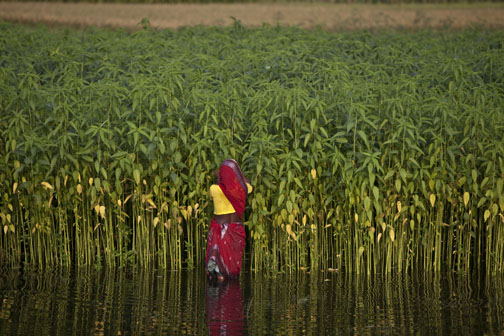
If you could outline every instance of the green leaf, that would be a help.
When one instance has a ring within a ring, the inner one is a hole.
[[[486,210],[484,213],[484,222],[486,222],[490,216],[491,214],[489,210]]]
[[[278,199],[277,202],[277,206],[280,207],[283,205],[283,202],[285,198],[284,194],[281,194]]]
[[[484,205],[487,200],[486,197],[482,197],[479,201],[477,205],[477,208],[479,208]]]
[[[136,184],[140,184],[140,171],[138,169],[134,169],[133,174],[134,179],[136,183]]]
[[[364,205],[366,210],[369,211],[371,210],[371,201],[370,197],[366,196],[364,200]]]
[[[395,184],[396,191],[399,193],[401,189],[401,181],[400,179],[396,179]]]
[[[379,200],[379,188],[375,186],[374,186],[372,190],[373,190],[374,199],[377,201]]]
[[[369,150],[370,148],[369,142],[367,136],[364,132],[365,131],[360,130],[357,132],[358,134],[363,140],[365,144],[367,149]]]
[[[311,135],[310,133],[307,133],[305,137],[304,144],[303,146],[306,147],[310,139]]]
[[[300,178],[295,177],[294,180],[297,185],[302,189],[304,188],[300,180],[298,179]]]

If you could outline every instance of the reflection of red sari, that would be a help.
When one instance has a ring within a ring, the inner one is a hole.
[[[245,245],[245,232],[241,222],[221,224],[212,219],[209,230],[207,245],[207,252],[205,262],[207,265],[210,258],[214,259],[218,266],[219,272],[226,277],[238,277],[241,269],[243,252]],[[240,218],[242,218],[248,193],[246,181],[237,163],[233,160],[225,160],[219,170],[219,177],[220,181],[219,186],[224,194],[231,204]]]
[[[219,286],[215,287],[207,287],[207,325],[211,336],[212,335],[242,335],[244,328],[244,318],[243,303],[241,289],[239,282],[230,280],[225,282]]]

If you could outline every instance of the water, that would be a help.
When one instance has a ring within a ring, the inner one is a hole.
[[[410,335],[504,335],[504,278],[463,277],[452,274],[437,274],[409,276],[372,277],[327,273],[280,275],[275,278],[244,272],[240,281],[225,283],[217,287],[207,285],[203,272],[187,271],[174,272],[157,270],[87,269],[34,272],[19,269],[4,271],[0,277],[0,335],[256,335]]]

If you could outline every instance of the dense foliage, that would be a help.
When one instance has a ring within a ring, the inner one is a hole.
[[[204,259],[206,234],[213,207],[207,197],[213,171],[224,158],[235,158],[256,187],[245,215],[252,269],[276,272],[300,269],[337,269],[370,273],[427,269],[471,270],[474,266],[492,274],[504,269],[504,73],[503,32],[470,30],[462,32],[430,32],[334,33],[275,27],[246,29],[237,22],[231,27],[154,31],[148,28],[135,32],[90,29],[84,31],[43,29],[0,24],[0,215],[1,219],[0,260],[2,264],[119,264],[134,263],[172,268],[193,267]]]

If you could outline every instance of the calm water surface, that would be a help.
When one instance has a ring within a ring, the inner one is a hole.
[[[184,271],[174,272],[157,270],[91,269],[63,270],[36,272],[17,269],[2,272],[0,278],[0,335],[324,335],[377,335],[504,335],[504,278],[471,278],[442,274],[426,274],[411,276],[369,277],[322,272],[309,274],[282,275],[272,278],[245,272],[239,281],[224,283],[217,287],[208,285],[203,273],[198,271]]]

